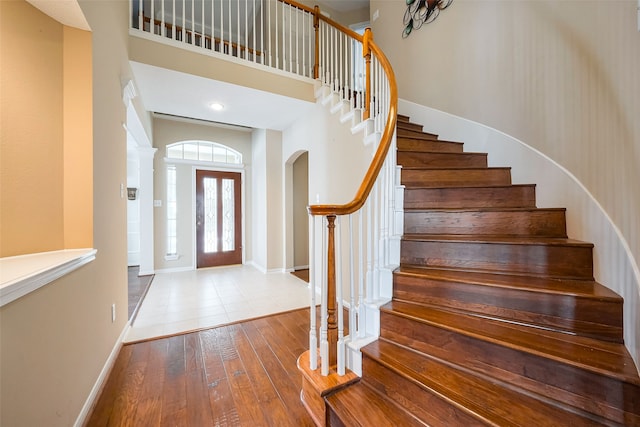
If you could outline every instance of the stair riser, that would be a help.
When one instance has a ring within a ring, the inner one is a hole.
[[[412,212],[407,210],[404,215],[404,234],[458,234],[527,236],[550,237],[566,237],[565,212],[561,210],[536,210],[532,211],[464,211],[457,212],[447,211]]]
[[[417,418],[429,425],[444,425],[485,426],[480,421],[434,394],[420,387],[370,358],[365,355],[363,359],[363,372],[366,372],[366,377],[362,379],[371,387],[386,395],[391,399],[414,414]]]
[[[413,123],[399,120],[398,122],[397,120],[397,128],[400,129],[419,132],[422,133],[423,131],[423,126],[418,124]]]
[[[584,246],[529,244],[514,244],[470,242],[414,241],[402,240],[401,245],[401,264],[405,264],[441,268],[455,268],[476,271],[500,272],[507,274],[529,274],[538,276],[564,278],[593,280],[593,271],[592,248]]]
[[[404,129],[400,127],[397,130],[397,136],[400,137],[414,137],[426,139],[437,139],[438,135],[427,133],[420,131]]]
[[[410,187],[422,187],[424,188],[445,187],[511,185],[511,175],[509,169],[495,168],[490,169],[402,169],[401,174],[401,184]]]
[[[534,326],[608,341],[621,343],[623,339],[622,316],[622,303],[618,301],[603,300],[594,298],[581,298],[574,295],[565,295],[554,293],[533,292],[521,289],[511,289],[467,283],[437,280],[420,277],[394,274],[394,298],[410,302],[456,309]]]
[[[397,148],[399,152],[406,151],[429,152],[463,153],[463,144],[452,142],[433,140],[428,140],[405,138],[397,137]]]
[[[431,325],[382,311],[381,316],[381,337],[401,345],[407,345],[415,350],[470,369],[474,371],[500,380],[589,412],[600,413],[611,419],[622,421],[622,414],[617,408],[625,408],[630,411],[640,412],[640,402],[633,401],[633,396],[638,396],[638,387],[618,380],[550,359],[522,352]],[[604,402],[597,407],[594,402]]]
[[[526,186],[487,187],[481,188],[423,188],[417,189],[405,188],[404,193],[404,209],[431,208],[442,208],[446,209],[467,208],[502,207],[510,208],[527,207],[535,207],[536,202],[535,195],[535,186]]]
[[[405,167],[445,168],[458,167],[465,167],[480,168],[487,167],[487,155],[480,153],[456,153],[452,154],[446,153],[408,152],[400,150],[397,154],[397,163]]]

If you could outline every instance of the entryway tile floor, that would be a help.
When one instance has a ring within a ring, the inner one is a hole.
[[[202,269],[191,271],[164,273],[156,274],[124,341],[132,342],[145,340],[203,329],[310,306],[309,284],[289,273],[263,273],[251,266],[243,265]]]

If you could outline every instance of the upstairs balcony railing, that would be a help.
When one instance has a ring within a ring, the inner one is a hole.
[[[400,234],[394,221],[395,192],[398,181],[395,164],[395,130],[397,107],[397,92],[394,75],[389,62],[374,41],[370,29],[361,35],[337,23],[321,13],[318,7],[311,8],[290,0],[131,0],[131,33],[145,38],[198,50],[206,54],[266,67],[316,80],[323,97],[329,97],[334,105],[340,104],[356,115],[375,142],[375,155],[352,201],[343,205],[309,205],[311,252],[310,258],[311,316],[309,363],[312,370],[320,369],[322,375],[328,375],[330,371],[343,375],[347,366],[358,372],[359,343],[378,336],[376,316],[379,302],[390,296],[391,276],[396,250],[393,237]],[[344,304],[350,308],[347,322],[343,317]],[[321,307],[318,323],[315,309],[317,302]],[[322,291],[317,301],[315,289]]]

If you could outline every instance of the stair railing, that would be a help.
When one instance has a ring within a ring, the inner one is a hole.
[[[336,104],[340,103],[354,115],[375,145],[375,155],[352,201],[343,205],[309,205],[311,246],[310,263],[311,300],[310,355],[310,368],[315,370],[320,363],[322,375],[328,375],[330,368],[343,375],[347,365],[357,372],[358,360],[351,360],[347,348],[352,348],[357,341],[377,336],[376,318],[379,302],[390,296],[392,263],[392,236],[402,234],[394,229],[394,215],[395,185],[397,181],[395,155],[395,130],[397,107],[397,90],[393,71],[386,57],[375,43],[370,28],[361,35],[335,22],[322,13],[318,7],[311,8],[291,0],[130,0],[130,34],[151,40],[258,67],[269,67],[278,71],[316,80]],[[315,310],[315,288],[321,289],[321,323],[318,337]],[[350,306],[347,337],[343,316],[344,300]],[[343,278],[343,263],[349,266]],[[316,242],[322,250],[314,251]]]
[[[328,375],[334,368],[337,375],[344,375],[346,366],[359,373],[359,362],[354,352],[359,353],[359,346],[351,347],[359,340],[377,338],[379,333],[378,304],[390,297],[391,273],[394,267],[391,253],[393,235],[400,235],[394,226],[395,190],[397,181],[395,154],[395,130],[397,111],[397,89],[392,68],[384,54],[374,42],[371,31],[367,29],[362,37],[319,14],[320,25],[319,60],[320,77],[323,83],[337,97],[356,109],[362,107],[362,118],[377,143],[374,157],[353,199],[344,205],[311,205],[308,209],[311,219],[311,248],[322,247],[320,256],[311,255],[311,277],[316,280],[319,276],[321,285],[319,355],[318,362],[318,342],[315,310],[311,310],[309,369],[316,370],[320,364],[321,375]],[[362,62],[357,64],[341,59],[345,46],[349,46],[353,39],[361,44]],[[349,336],[345,336],[345,328],[343,316],[344,300],[349,302]],[[364,78],[360,86],[357,78],[361,73]],[[317,305],[312,291],[312,308]],[[343,264],[348,265],[348,271],[343,273]],[[343,239],[343,230],[348,237]]]

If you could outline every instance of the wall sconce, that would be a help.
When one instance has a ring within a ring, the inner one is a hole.
[[[137,192],[138,189],[133,187],[127,187],[127,192],[128,200],[136,200]]]
[[[405,27],[401,36],[406,39],[413,29],[419,29],[423,24],[433,22],[439,14],[441,10],[446,9],[451,4],[453,0],[406,0],[407,8],[404,16],[403,23]]]

